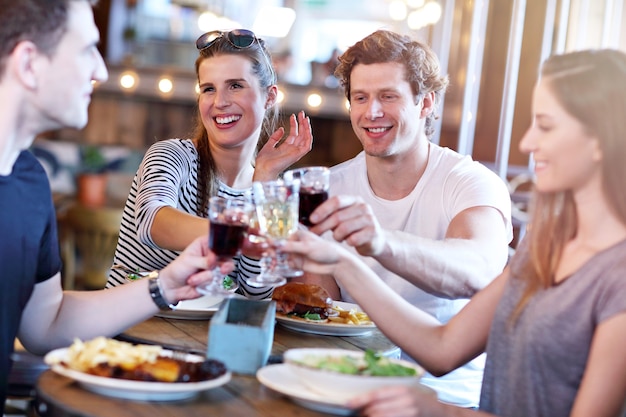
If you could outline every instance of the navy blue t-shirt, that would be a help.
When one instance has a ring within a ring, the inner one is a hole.
[[[34,285],[53,276],[61,270],[61,261],[57,233],[56,217],[49,184],[45,171],[37,159],[28,151],[23,151],[19,156],[10,175],[0,177],[0,412],[4,405],[6,395],[7,379],[10,368],[10,356],[12,352],[22,313],[32,293]]]

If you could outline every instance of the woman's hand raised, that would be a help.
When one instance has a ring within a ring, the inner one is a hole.
[[[273,180],[277,178],[279,174],[299,160],[311,150],[313,141],[312,130],[309,117],[305,115],[304,111],[300,111],[298,115],[292,114],[290,118],[290,131],[288,136],[282,140],[285,130],[282,126],[274,132],[257,155],[255,165],[254,181],[264,181]]]

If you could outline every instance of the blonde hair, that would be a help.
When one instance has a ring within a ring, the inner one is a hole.
[[[626,177],[626,165],[622,159],[626,153],[626,54],[616,50],[603,49],[580,51],[550,57],[542,66],[541,76],[561,106],[584,126],[588,134],[598,138],[603,158],[601,162],[602,187],[612,212],[626,225],[626,191],[622,183]],[[513,275],[526,281],[525,290],[512,315],[513,321],[518,317],[530,299],[537,291],[550,287],[554,282],[555,273],[565,246],[577,233],[577,211],[571,191],[547,193],[535,192],[531,203],[528,239],[529,253],[526,263],[511,262],[511,270]]]

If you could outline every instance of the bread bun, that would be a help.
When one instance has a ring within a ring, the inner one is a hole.
[[[273,299],[277,300],[309,305],[309,306],[325,308],[333,302],[328,293],[323,287],[313,284],[309,284],[298,282],[288,282],[288,283],[275,289],[273,295]]]
[[[319,314],[322,319],[326,319],[332,306],[332,299],[327,291],[322,287],[318,285],[298,282],[288,282],[288,283],[275,289],[272,298],[277,304],[277,312],[288,314],[302,315],[309,314]]]

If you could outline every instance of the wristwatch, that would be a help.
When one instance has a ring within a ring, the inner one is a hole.
[[[159,280],[158,271],[155,271],[156,277],[149,278],[149,292],[152,299],[159,309],[163,311],[172,310],[173,308],[172,304],[168,304],[163,295]],[[149,274],[153,276],[153,273]]]

